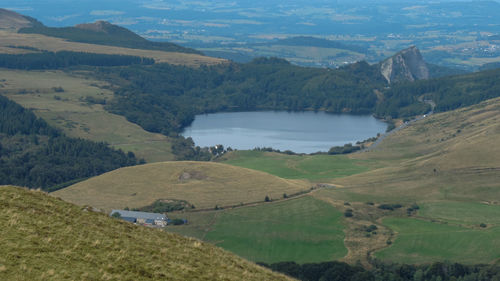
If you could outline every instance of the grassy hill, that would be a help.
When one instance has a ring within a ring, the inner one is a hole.
[[[107,83],[86,77],[85,72],[79,75],[66,73],[62,71],[30,71],[0,70],[0,77],[4,80],[0,82],[0,93],[15,101],[24,107],[32,109],[36,115],[44,119],[51,125],[62,130],[67,136],[87,139],[100,142],[106,142],[115,148],[134,152],[138,157],[150,162],[173,160],[170,141],[166,136],[145,131],[139,126],[128,121],[123,117],[107,112],[100,103],[104,103],[113,98],[112,87]]]
[[[164,42],[151,42],[125,28],[105,22],[99,22],[87,24],[83,24],[73,27],[53,28],[45,26],[36,20],[5,9],[0,9],[0,49],[0,53],[16,54],[34,52],[41,50],[56,52],[64,50],[68,51],[110,54],[128,55],[152,58],[157,62],[164,62],[173,64],[193,66],[216,64],[225,62],[225,60],[208,57],[193,49],[183,47],[175,44]]]
[[[10,30],[15,31],[21,28],[28,27],[32,26],[32,20],[17,13],[6,9],[0,8],[0,29]]]
[[[313,181],[323,181],[335,178],[342,177],[367,171],[374,165],[373,161],[367,160],[355,160],[343,155],[289,155],[280,153],[259,151],[234,151],[224,155],[218,160],[223,163],[257,170],[269,173],[283,178],[292,179],[305,179]]]
[[[5,280],[291,280],[286,277],[255,265],[218,248],[194,239],[186,238],[154,229],[138,226],[108,217],[106,214],[93,212],[85,208],[79,207],[36,191],[30,191],[14,187],[0,186],[0,205],[3,214],[0,219],[0,279]]]
[[[500,113],[500,99],[497,98],[469,107],[449,112],[432,115],[386,138],[376,151],[352,155],[357,159],[369,159],[384,162],[386,167],[357,175],[340,179],[336,182],[350,188],[352,192],[383,198],[399,198],[399,200],[420,200],[427,199],[489,202],[494,204],[500,202],[500,194],[498,189],[500,181],[500,148],[497,143],[500,138],[500,124],[498,120]]]
[[[194,205],[198,209],[237,205],[241,203],[262,202],[267,197],[281,199],[284,193],[291,194],[306,190],[311,186],[303,181],[282,179],[265,173],[218,163],[204,162],[187,162],[165,162],[142,165],[129,169],[119,169],[101,176],[92,178],[54,193],[52,194],[75,204],[84,205],[90,205],[108,210],[115,208],[139,208],[150,204],[159,199],[170,199],[185,200]]]
[[[368,220],[380,227],[384,227],[391,230],[387,239],[393,243],[374,255],[382,260],[413,263],[423,263],[446,260],[468,263],[487,263],[497,261],[500,257],[490,248],[500,243],[498,239],[499,222],[496,218],[500,209],[500,150],[497,143],[500,138],[500,99],[497,98],[469,107],[449,112],[431,115],[386,138],[375,151],[355,154],[350,157],[357,159],[370,159],[377,162],[384,167],[359,174],[333,180],[332,182],[345,188],[324,190],[314,195],[319,198],[350,202],[355,215],[354,220]],[[375,207],[382,203],[403,205],[402,209],[393,211],[383,211]],[[406,209],[416,203],[420,209],[407,215]],[[348,238],[356,235],[356,229],[346,231]],[[466,241],[481,241],[472,243]]]
[[[122,47],[85,43],[68,41],[64,39],[37,34],[20,34],[4,30],[0,30],[0,36],[2,39],[0,42],[0,51],[3,53],[27,53],[26,48],[14,48],[11,46],[17,46],[26,47],[55,52],[64,50],[78,52],[84,52],[104,54],[110,54],[127,55],[151,58],[160,63],[168,63],[178,65],[185,65],[195,67],[202,65],[210,65],[223,63],[227,61],[225,60],[191,53],[169,52],[157,50],[150,50]]]

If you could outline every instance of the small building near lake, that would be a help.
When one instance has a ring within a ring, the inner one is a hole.
[[[163,227],[167,225],[168,218],[164,214],[156,213],[142,212],[138,211],[116,210],[112,210],[109,216],[116,216],[121,219],[134,223],[139,224],[151,226],[156,226]],[[120,214],[119,215],[114,214]]]

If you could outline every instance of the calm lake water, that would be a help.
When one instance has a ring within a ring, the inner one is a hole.
[[[244,150],[259,147],[269,147],[282,150],[291,150],[298,153],[311,153],[321,151],[327,151],[333,146],[339,146],[349,143],[355,143],[385,132],[387,124],[368,115],[331,114],[320,112],[298,112],[266,111],[264,112],[238,112],[197,115],[191,126],[186,128],[182,134],[186,137],[192,137],[197,146],[212,146],[219,144],[236,149]]]

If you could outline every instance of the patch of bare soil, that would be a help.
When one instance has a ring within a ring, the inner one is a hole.
[[[204,173],[200,171],[191,170],[189,171],[184,171],[179,175],[179,179],[180,181],[197,180],[204,180],[208,178]]]

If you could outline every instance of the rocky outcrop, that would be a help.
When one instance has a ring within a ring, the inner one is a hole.
[[[419,50],[414,46],[401,51],[380,63],[380,71],[389,84],[396,82],[408,81],[412,81],[429,78],[429,70]]]

